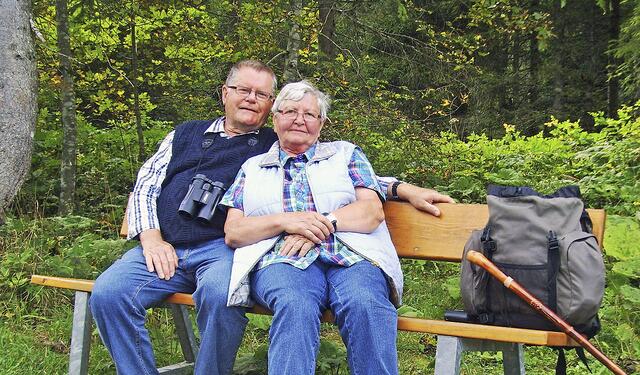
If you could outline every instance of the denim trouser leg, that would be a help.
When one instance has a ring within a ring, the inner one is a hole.
[[[290,265],[281,263],[270,265],[254,273],[251,282],[252,297],[260,304],[269,308],[274,314],[273,320],[270,330],[270,343],[268,357],[269,374],[276,375],[314,375],[316,358],[319,345],[321,311],[325,309],[326,293],[326,284],[323,267],[315,262],[305,270],[301,270]]]
[[[135,374],[158,374],[148,332],[144,326],[147,308],[157,305],[168,296],[176,292],[192,292],[195,285],[185,270],[178,269],[173,277],[168,281],[159,279],[156,273],[147,270],[141,247],[139,246],[130,250],[97,278],[90,299],[90,307],[101,337],[116,365],[117,372],[122,375]]]
[[[193,297],[196,305],[197,315],[197,322],[201,338],[201,345],[195,366],[195,374],[231,374],[238,349],[248,320],[245,314],[246,309],[239,307],[227,307],[226,303],[234,251],[226,246],[223,239],[211,241],[206,255],[198,265],[196,273],[197,287]]]
[[[118,374],[157,374],[153,351],[145,325],[146,309],[159,304],[170,295],[177,292],[193,293],[197,311],[197,319],[202,339],[196,365],[196,374],[230,374],[247,320],[242,308],[227,308],[226,303],[233,252],[224,243],[224,239],[218,239],[201,244],[197,247],[176,248],[179,264],[174,276],[168,281],[159,279],[156,273],[148,272],[142,251],[139,246],[129,251],[104,272],[96,281],[90,300],[91,309],[102,339],[114,360]]]
[[[398,374],[396,336],[397,338],[397,313],[395,308],[389,300],[389,286],[381,269],[366,261],[361,261],[349,267],[330,267],[326,274],[328,284],[329,302],[330,308],[334,313],[339,330],[347,349],[349,367],[351,375],[386,374]]]

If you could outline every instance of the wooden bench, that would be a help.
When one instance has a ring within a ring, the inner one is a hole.
[[[398,320],[398,330],[438,335],[435,365],[435,374],[458,374],[463,351],[502,351],[504,374],[524,374],[523,344],[545,346],[578,346],[571,338],[560,332],[512,328],[417,318],[400,316]],[[478,204],[440,204],[441,216],[437,218],[419,211],[407,203],[387,202],[384,206],[387,224],[400,258],[441,261],[460,262],[464,245],[472,230],[484,227],[488,218],[488,206]],[[32,275],[31,283],[75,290],[75,302],[69,366],[69,374],[86,374],[88,366],[90,329],[92,322],[88,305],[88,298],[93,286],[93,281]],[[170,374],[184,373],[185,369],[191,368],[197,355],[198,347],[186,307],[195,305],[190,294],[176,293],[165,301],[172,310],[185,362],[160,369],[161,373]],[[588,209],[589,214],[593,222],[593,231],[601,245],[604,232],[605,214],[603,209]],[[271,314],[259,306],[252,309],[250,313]],[[322,319],[326,322],[333,322],[332,314],[326,311]],[[121,230],[121,235],[126,235],[127,226],[126,219]]]

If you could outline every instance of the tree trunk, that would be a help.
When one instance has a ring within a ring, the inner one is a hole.
[[[291,7],[294,15],[287,43],[287,56],[285,62],[285,66],[283,74],[283,83],[294,81],[299,78],[298,65],[299,51],[301,40],[299,20],[301,15],[301,11],[303,6],[302,0],[291,0]]]
[[[336,55],[335,45],[333,40],[335,31],[335,0],[319,0],[319,19],[321,27],[318,39],[319,41],[319,48],[322,56],[332,60]]]
[[[139,149],[138,160],[142,164],[146,159],[145,147],[143,130],[141,121],[141,117],[139,103],[138,72],[137,48],[135,10],[136,10],[135,1],[132,1],[131,8],[131,52],[132,56],[131,81],[133,86],[135,122]]]
[[[34,45],[30,29],[31,1],[27,0],[0,0],[0,161],[0,222],[2,222],[4,209],[8,206],[24,181],[30,166],[37,111],[37,86],[36,65]]]
[[[606,7],[609,12],[609,30],[608,73],[608,117],[613,118],[617,118],[617,112],[619,105],[619,81],[616,74],[620,62],[618,60],[614,55],[614,51],[617,46],[620,32],[620,0],[610,0],[610,7]]]
[[[71,51],[69,33],[67,0],[56,0],[57,42],[59,54],[60,71],[62,75],[61,96],[61,118],[63,133],[61,163],[60,200],[58,214],[65,215],[72,213],[74,209],[74,203],[76,179],[76,115],[74,85],[73,81],[71,61]]]
[[[553,13],[554,17],[553,21],[557,39],[555,42],[556,46],[553,50],[553,57],[554,61],[553,66],[553,97],[552,112],[555,117],[562,117],[563,107],[564,81],[564,56],[563,58],[564,52],[564,9],[561,7],[560,0],[554,0],[553,7],[554,12]]]
[[[541,61],[538,42],[536,32],[534,31],[529,34],[529,91],[529,102],[531,108],[536,108],[538,98],[539,72]],[[539,0],[532,0],[530,4],[532,12],[538,10],[539,4]]]

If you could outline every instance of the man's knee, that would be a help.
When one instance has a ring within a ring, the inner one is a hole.
[[[217,308],[226,306],[227,296],[229,283],[229,279],[219,274],[215,275],[206,275],[198,281],[195,293],[193,295],[194,300],[199,307]]]
[[[106,309],[110,306],[118,305],[124,302],[127,298],[127,291],[122,287],[123,283],[118,283],[101,276],[96,281],[93,287],[90,299],[90,306],[93,313],[95,314],[102,310]]]

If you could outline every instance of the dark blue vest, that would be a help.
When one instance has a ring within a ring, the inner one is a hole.
[[[180,245],[198,244],[208,240],[224,237],[224,222],[227,215],[219,207],[210,225],[178,215],[178,208],[187,191],[193,177],[197,174],[205,174],[210,180],[224,182],[226,189],[230,186],[242,164],[250,157],[266,152],[278,138],[271,128],[262,128],[258,134],[248,134],[225,138],[217,134],[209,134],[205,137],[204,131],[211,125],[213,121],[188,121],[176,127],[172,147],[172,155],[157,203],[157,212],[163,239],[175,246]],[[211,145],[205,147],[206,142]]]

